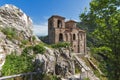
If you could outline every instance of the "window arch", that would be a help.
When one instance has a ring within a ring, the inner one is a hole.
[[[76,40],[76,36],[77,35],[73,34],[73,40]]]
[[[62,21],[60,20],[58,20],[57,25],[58,28],[61,28],[62,26]]]
[[[63,34],[61,32],[59,35],[59,41],[62,42],[63,40]]]

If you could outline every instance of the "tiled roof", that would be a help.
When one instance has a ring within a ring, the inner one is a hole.
[[[77,23],[77,22],[73,20],[69,20],[67,21],[66,22],[66,23],[71,22]]]
[[[66,18],[58,15],[52,15],[49,19],[53,17],[55,17],[64,19]]]

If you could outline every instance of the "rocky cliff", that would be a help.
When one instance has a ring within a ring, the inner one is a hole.
[[[10,54],[14,52],[18,54],[21,54],[23,47],[27,46],[28,45],[32,45],[39,41],[35,35],[33,35],[32,27],[33,29],[32,21],[29,16],[28,16],[20,9],[13,5],[7,4],[1,7],[0,8],[0,66],[3,65],[6,54]]]
[[[79,54],[75,53],[72,53],[70,49],[71,48],[63,48],[57,49],[53,49],[46,47],[45,47],[46,49],[46,53],[45,51],[44,55],[38,54],[37,56],[36,54],[35,63],[36,61],[36,66],[39,66],[40,62],[42,65],[41,67],[36,67],[37,71],[39,70],[45,73],[50,74],[56,75],[62,78],[62,80],[72,80],[70,79],[79,80],[84,80],[85,78],[89,78],[91,80],[101,80],[97,77],[96,76],[90,67],[90,66],[87,65],[85,61],[86,60],[84,60],[80,57],[85,57],[84,55],[77,53]]]

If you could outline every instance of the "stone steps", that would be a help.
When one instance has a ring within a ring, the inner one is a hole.
[[[80,58],[76,55],[74,55],[75,58],[78,62],[81,67],[82,65],[82,69],[85,69],[81,71],[83,72],[80,74],[80,79],[83,80],[85,79],[83,78],[89,78],[91,80],[101,80],[97,77],[96,77],[92,70],[87,66],[84,60]]]
[[[79,58],[76,56],[74,56],[81,66],[87,71],[91,70],[90,69],[81,58]]]

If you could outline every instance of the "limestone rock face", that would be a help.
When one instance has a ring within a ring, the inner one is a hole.
[[[7,27],[11,27],[17,29],[19,31],[21,31],[25,33],[23,34],[27,37],[30,37],[32,34],[32,29],[33,25],[32,27],[32,21],[29,16],[28,16],[20,9],[13,5],[5,4],[7,5],[5,5],[1,7],[0,8],[0,27],[4,27],[3,28]]]
[[[46,47],[45,46],[46,50],[47,51],[43,54],[45,55],[40,54],[36,55],[35,62],[38,63],[38,67],[40,69],[37,69],[37,70],[41,69],[39,70],[42,71],[45,73],[50,74],[48,73],[53,74],[54,74],[58,75],[62,77],[73,75],[75,73],[72,73],[76,70],[72,67],[74,66],[74,62],[73,64],[74,61],[70,55],[68,54],[70,53],[69,50],[62,48],[58,50],[54,50],[50,48]],[[39,65],[41,62],[42,66],[39,66]]]
[[[89,67],[90,66],[87,66],[84,60],[80,58],[78,58],[77,54],[75,54],[69,51],[71,50],[64,48],[57,49],[53,49],[46,47],[45,46],[46,50],[46,53],[42,54],[37,54],[35,59],[36,67],[36,71],[39,71],[44,73],[57,75],[57,76],[65,78],[65,79],[62,80],[71,80],[69,79],[73,80],[71,79],[78,80],[84,80],[85,78],[89,78],[91,80],[99,80],[101,79],[97,78],[93,72]],[[76,74],[75,72],[76,68],[76,64],[78,64],[79,68],[80,69],[81,69],[80,75],[79,73]]]
[[[36,39],[37,37],[33,34],[32,29],[33,28],[32,21],[29,16],[28,16],[20,9],[13,5],[7,4],[5,5],[0,7],[0,66],[4,65],[1,63],[4,62],[5,58],[2,57],[4,57],[8,54],[10,54],[14,52],[18,54],[21,54],[23,48],[22,47],[27,45],[31,45],[35,44],[41,40]]]

